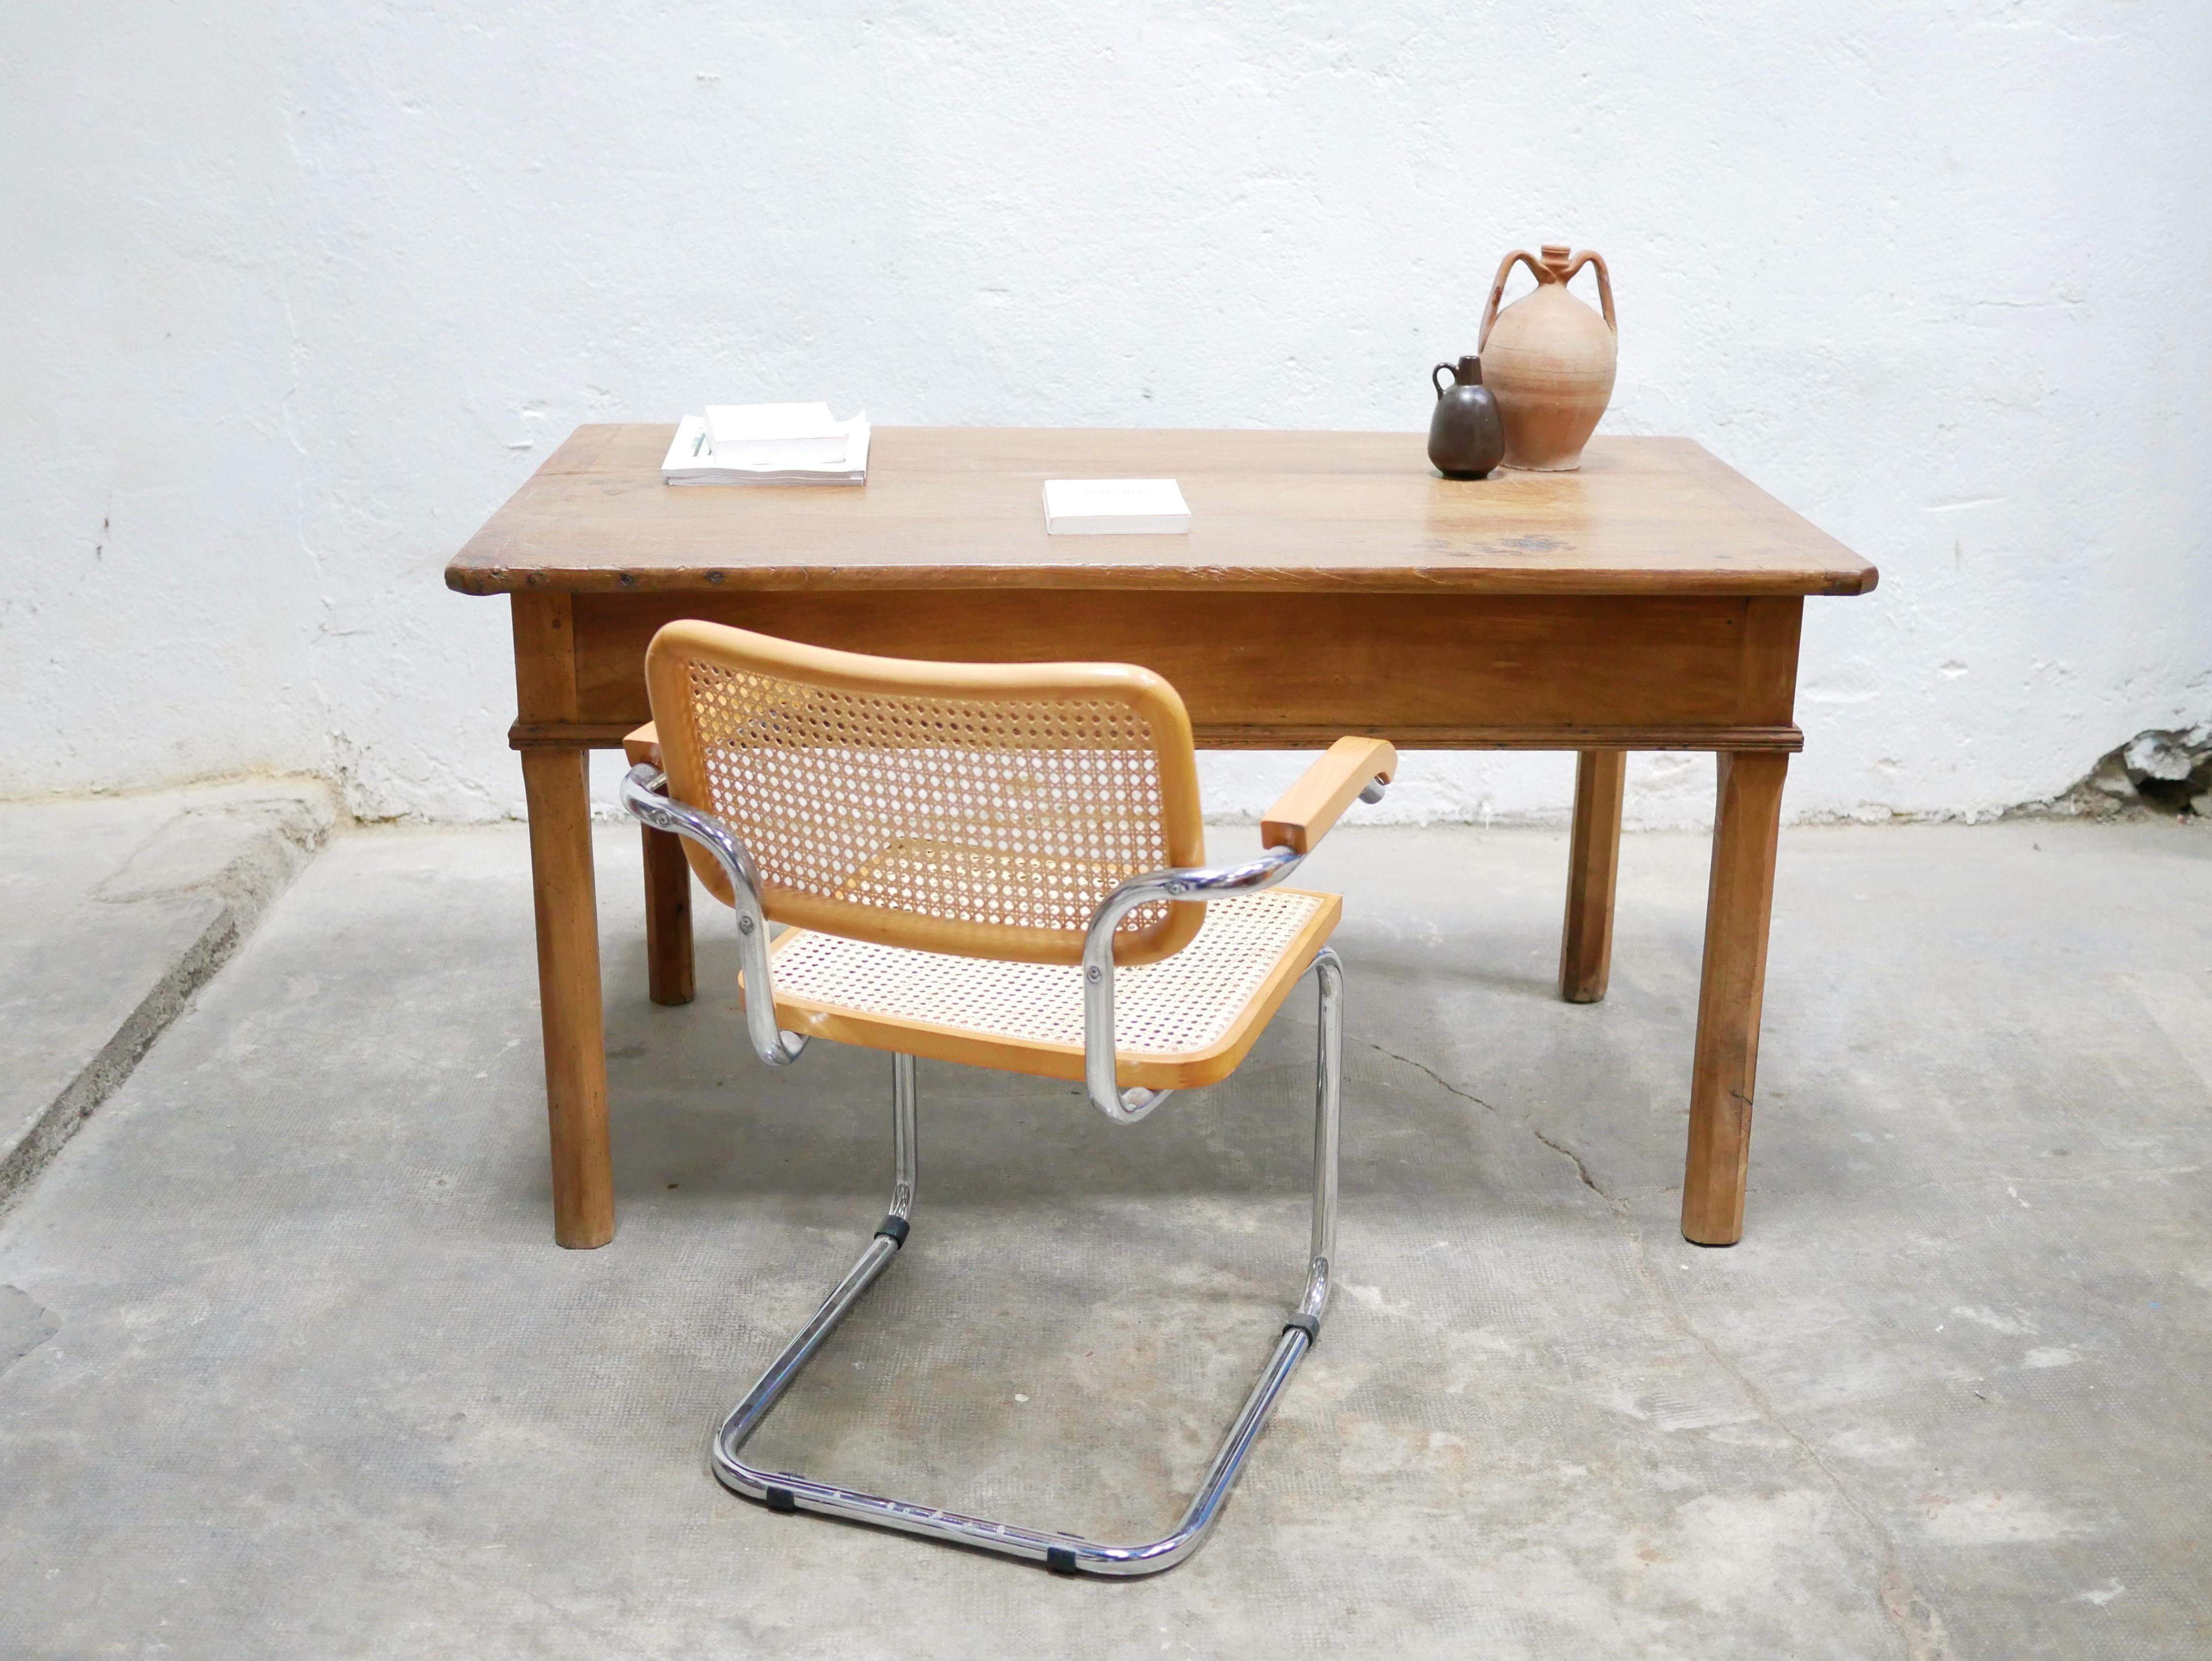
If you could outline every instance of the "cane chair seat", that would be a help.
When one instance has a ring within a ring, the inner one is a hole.
[[[792,1031],[876,1049],[1071,1080],[1084,1078],[1084,974],[1080,966],[963,957],[886,946],[820,931],[793,928],[774,943],[771,958],[779,1025]],[[1192,943],[1164,960],[1117,970],[1115,1012],[1119,1084],[1155,1090],[1194,1088],[1219,1081],[1237,1068],[1287,993],[1325,945],[1341,913],[1339,896],[1280,888],[1209,907]]]

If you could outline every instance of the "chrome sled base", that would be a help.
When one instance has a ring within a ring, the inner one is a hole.
[[[1257,1381],[1218,1446],[1182,1518],[1165,1536],[1139,1544],[1115,1545],[976,1518],[747,1465],[741,1451],[817,1350],[894,1260],[908,1237],[917,1171],[915,1063],[910,1056],[894,1056],[894,1190],[888,1216],[853,1269],[720,1426],[709,1442],[709,1459],[715,1475],[729,1490],[782,1512],[811,1512],[947,1541],[1035,1562],[1061,1573],[1119,1577],[1143,1575],[1170,1568],[1196,1551],[1216,1521],[1269,1415],[1318,1335],[1331,1289],[1337,1195],[1341,1068],[1341,967],[1334,951],[1323,948],[1312,965],[1320,987],[1312,1226],[1306,1285]]]

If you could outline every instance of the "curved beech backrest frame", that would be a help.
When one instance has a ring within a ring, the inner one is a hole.
[[[684,620],[661,628],[647,652],[647,681],[672,798],[720,817],[751,853],[766,916],[775,921],[905,948],[1032,962],[1078,963],[1097,907],[1128,878],[1203,859],[1203,833],[1190,722],[1179,697],[1163,678],[1138,666],[1074,663],[979,665],[887,659],[809,646],[717,624]],[[1152,904],[1125,918],[1115,940],[1117,963],[1155,962],[1188,944],[1204,919],[1202,903]],[[726,904],[733,900],[727,875],[705,849],[686,840],[686,853],[702,881]]]

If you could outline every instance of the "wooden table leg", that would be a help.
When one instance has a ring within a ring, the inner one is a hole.
[[[1782,752],[1740,752],[1718,756],[1718,803],[1712,851],[1681,1220],[1682,1234],[1693,1244],[1733,1245],[1741,1237],[1780,806],[1788,757]]]
[[[1580,1003],[1601,1001],[1607,989],[1626,757],[1623,751],[1601,751],[1578,753],[1566,905],[1559,960],[1559,986],[1563,1000]]]
[[[679,836],[641,826],[646,910],[649,996],[655,1004],[678,1006],[688,1004],[695,998],[695,970],[690,897],[691,872]]]
[[[587,751],[532,748],[522,752],[532,867],[556,1243],[568,1248],[604,1246],[614,1235],[614,1220],[595,889],[588,800]]]

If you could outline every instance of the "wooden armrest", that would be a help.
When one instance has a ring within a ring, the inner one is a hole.
[[[1372,738],[1340,738],[1270,807],[1261,825],[1263,847],[1285,848],[1302,855],[1311,851],[1349,806],[1371,782],[1389,782],[1397,769],[1397,754],[1389,742]]]
[[[627,761],[632,765],[649,764],[656,767],[664,766],[655,725],[648,722],[626,735],[622,744]]]

